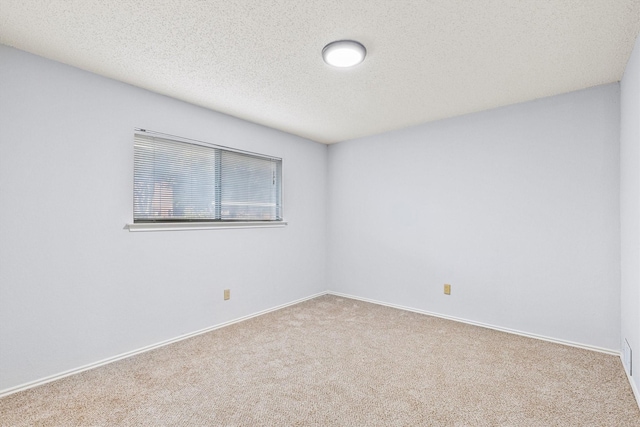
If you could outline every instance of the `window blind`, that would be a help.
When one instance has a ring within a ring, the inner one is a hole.
[[[150,134],[145,131],[134,135],[134,222],[193,222],[222,221],[282,221],[282,159],[240,151],[199,142]]]

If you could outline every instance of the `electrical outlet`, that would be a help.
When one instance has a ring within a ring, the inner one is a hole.
[[[224,292],[224,300],[229,300],[230,298],[230,291],[229,289],[225,289]]]
[[[449,284],[444,284],[444,294],[446,295],[450,295],[451,293],[451,285]]]

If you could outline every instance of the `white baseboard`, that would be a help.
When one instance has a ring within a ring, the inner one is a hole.
[[[331,291],[328,291],[327,294],[353,299],[376,304],[408,311],[427,315],[477,326],[522,336],[565,345],[612,355],[620,356],[620,351],[568,341],[553,338],[502,327],[452,316],[445,315],[424,310],[384,302]]]
[[[196,331],[154,344],[79,367],[0,391],[0,398],[15,393],[35,387],[85,371],[92,369],[168,345],[186,339],[237,323],[293,305],[327,294],[371,303],[455,321],[527,337],[613,355],[622,356],[619,351],[562,340],[483,323],[399,305],[332,291],[325,291],[245,316]],[[640,408],[640,394],[632,378],[627,375],[637,402]]]
[[[280,305],[229,321],[225,322],[167,340],[118,355],[66,371],[0,391],[0,398],[54,381],[85,371],[102,366],[152,350],[186,339],[237,323],[290,306],[327,294],[327,292],[321,292],[316,294]]]

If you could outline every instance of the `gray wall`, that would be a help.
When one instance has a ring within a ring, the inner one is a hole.
[[[329,214],[328,287],[334,291],[589,346],[619,351],[620,337],[619,84],[612,84],[329,146]],[[452,296],[443,295],[443,283],[452,284]]]
[[[308,296],[325,290],[325,248],[326,146],[200,108],[0,45],[0,300],[0,391]],[[130,233],[122,228],[132,220],[133,132],[135,126],[281,157],[284,163],[285,216],[290,225],[286,228]],[[224,288],[231,288],[232,300],[225,302],[222,298]]]
[[[621,82],[621,223],[622,249],[621,256],[622,274],[621,287],[622,337],[628,341],[633,351],[634,381],[636,388],[636,394],[640,388],[640,205],[640,38],[638,38]]]

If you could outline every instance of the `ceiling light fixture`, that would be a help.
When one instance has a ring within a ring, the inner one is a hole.
[[[363,61],[366,55],[366,49],[361,43],[350,40],[341,40],[339,41],[335,41],[326,45],[323,50],[322,53],[323,58],[326,63],[333,66],[343,68],[355,66]]]

